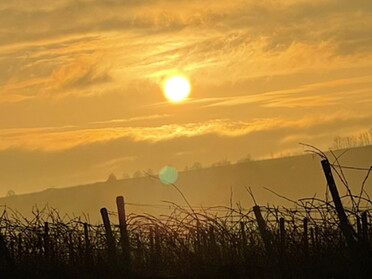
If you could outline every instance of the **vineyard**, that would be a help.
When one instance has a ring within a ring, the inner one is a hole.
[[[216,207],[197,209],[187,206],[172,205],[173,211],[169,216],[154,217],[150,215],[126,214],[124,197],[120,196],[116,199],[117,211],[111,212],[105,208],[101,209],[102,224],[90,224],[87,217],[70,218],[66,216],[61,216],[57,210],[49,208],[33,211],[34,219],[25,218],[17,212],[5,207],[0,218],[0,259],[1,275],[5,278],[109,278],[372,278],[370,241],[372,237],[372,230],[369,224],[372,202],[364,190],[371,169],[367,170],[367,175],[358,195],[349,194],[345,196],[340,196],[331,171],[342,177],[342,170],[324,158],[322,165],[328,185],[328,194],[324,200],[315,197],[292,201],[294,206],[290,208],[267,206],[262,206],[256,203],[253,192],[248,189],[254,205],[252,208],[232,207]]]

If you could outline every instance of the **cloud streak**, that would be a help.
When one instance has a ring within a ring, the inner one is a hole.
[[[1,150],[12,148],[17,148],[29,150],[33,150],[56,151],[70,149],[82,145],[88,145],[94,143],[103,143],[116,140],[122,138],[127,138],[139,142],[144,141],[154,143],[176,139],[186,137],[184,138],[196,137],[211,134],[215,134],[224,137],[240,137],[254,132],[265,131],[271,131],[283,128],[290,128],[301,129],[319,125],[320,123],[341,122],[347,119],[357,121],[365,119],[371,119],[371,116],[353,116],[343,113],[323,115],[309,115],[299,119],[293,119],[277,117],[276,118],[258,119],[250,121],[233,121],[230,119],[220,119],[197,123],[177,124],[171,124],[154,127],[115,127],[88,129],[80,129],[67,127],[55,128],[6,129],[0,130]]]
[[[366,76],[360,76],[353,78],[348,78],[308,84],[292,89],[287,89],[261,93],[257,94],[252,94],[245,96],[237,96],[221,98],[216,100],[205,107],[232,106],[256,103],[260,103],[266,107],[307,107],[326,106],[338,104],[345,101],[345,95],[353,95],[364,92],[370,92],[370,89],[355,89],[355,87],[366,86],[372,85],[372,78],[371,74]]]

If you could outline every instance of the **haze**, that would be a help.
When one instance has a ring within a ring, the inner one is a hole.
[[[0,4],[0,184],[4,196],[10,188],[17,193],[33,192],[56,186],[60,187],[103,180],[112,172],[118,177],[150,168],[156,172],[166,165],[173,165],[181,170],[197,161],[205,165],[224,159],[235,161],[249,154],[256,159],[274,157],[303,151],[297,142],[307,142],[325,150],[332,145],[334,137],[358,135],[372,127],[372,31],[372,2],[367,0],[347,0],[227,1],[213,0],[115,1],[83,0],[79,1],[3,0]],[[165,78],[175,73],[179,73],[188,77],[192,86],[192,92],[186,101],[174,104],[163,97],[162,84]]]

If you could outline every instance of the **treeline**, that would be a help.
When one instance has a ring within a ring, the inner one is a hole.
[[[366,146],[371,145],[372,145],[372,128],[359,134],[355,136],[351,136],[341,137],[339,136],[335,137],[331,149],[341,149]]]

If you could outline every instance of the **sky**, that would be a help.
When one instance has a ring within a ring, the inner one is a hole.
[[[254,159],[274,157],[303,151],[298,143],[303,142],[325,149],[330,147],[335,137],[358,135],[372,127],[372,0],[274,0],[270,1],[172,0],[54,0],[1,0],[0,8],[0,196],[11,189],[18,193],[38,191],[51,187],[59,187],[104,180],[113,172],[119,178],[136,171],[150,168],[157,172],[165,165],[172,165],[181,170],[197,161],[205,165],[224,159],[235,161],[250,154]],[[179,73],[189,78],[192,90],[188,99],[179,103],[168,102],[163,93],[163,83],[166,78]]]

